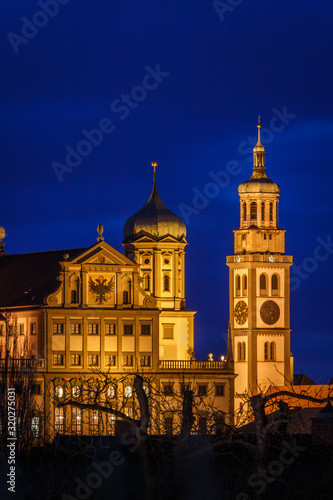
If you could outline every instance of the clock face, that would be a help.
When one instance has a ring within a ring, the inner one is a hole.
[[[260,315],[263,322],[269,325],[271,325],[275,324],[278,320],[280,316],[280,309],[277,303],[271,300],[268,300],[263,303],[260,310]]]
[[[234,314],[235,320],[239,325],[243,325],[246,321],[248,317],[248,308],[247,304],[243,301],[239,301],[236,305],[235,307]]]

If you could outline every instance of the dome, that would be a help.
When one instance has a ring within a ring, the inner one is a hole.
[[[168,209],[159,196],[154,175],[154,182],[152,192],[146,204],[137,212],[130,217],[125,224],[123,232],[124,239],[124,243],[129,242],[133,242],[144,235],[148,235],[156,240],[159,240],[167,235],[171,235],[179,241],[185,241],[186,231],[186,227],[181,218]]]

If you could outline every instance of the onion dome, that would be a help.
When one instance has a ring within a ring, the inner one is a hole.
[[[254,160],[253,167],[253,172],[250,178],[246,181],[240,184],[238,190],[238,194],[251,193],[271,193],[280,194],[280,187],[267,176],[265,166],[265,149],[261,143],[260,136],[260,131],[261,127],[260,122],[260,115],[257,126],[258,130],[258,141],[256,145],[253,149]]]
[[[153,188],[150,197],[144,206],[137,212],[130,217],[125,224],[123,232],[124,238],[124,243],[133,242],[145,235],[157,241],[168,235],[180,241],[185,242],[186,231],[186,227],[181,218],[168,209],[159,196],[156,185],[156,170],[157,163],[153,161],[154,174]]]

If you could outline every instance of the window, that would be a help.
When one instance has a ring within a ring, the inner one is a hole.
[[[36,395],[40,395],[41,393],[41,384],[33,384],[32,387],[32,393]]]
[[[263,223],[265,220],[265,204],[263,201],[261,204],[261,217]]]
[[[98,410],[89,410],[89,429],[90,435],[98,435],[99,419]]]
[[[207,385],[198,385],[198,395],[201,396],[205,396],[207,393]]]
[[[173,418],[168,416],[167,416],[165,417],[164,418],[164,425],[165,433],[166,435],[171,436],[173,432]]]
[[[247,216],[247,211],[246,204],[244,201],[243,206],[243,221],[246,222]]]
[[[191,384],[189,383],[181,382],[181,387],[180,385],[181,390],[181,394],[184,395],[185,391],[189,391],[191,386]]]
[[[64,365],[64,354],[56,353],[57,354],[53,354],[53,365],[57,366],[58,365]]]
[[[170,277],[168,275],[164,275],[163,282],[163,291],[170,291]]]
[[[79,354],[71,354],[71,364],[72,366],[76,366],[81,365],[81,355]]]
[[[116,366],[116,355],[114,354],[106,354],[105,357],[105,366]]]
[[[89,354],[88,357],[88,362],[89,366],[98,366],[99,364],[99,356],[96,354]]]
[[[274,203],[270,202],[269,209],[269,216],[270,222],[273,222],[273,204]]]
[[[198,422],[198,429],[199,433],[204,434],[208,433],[207,432],[207,418],[205,417],[199,417]]]
[[[110,323],[105,325],[105,335],[115,335],[116,333],[116,324],[115,324]]]
[[[115,425],[116,419],[115,415],[111,414],[107,414],[108,431],[110,435],[115,435]]]
[[[216,384],[215,387],[215,396],[223,396],[225,395],[224,388],[225,390],[225,385],[223,384]]]
[[[246,347],[245,342],[238,342],[238,361],[245,361],[246,359]]]
[[[115,386],[112,385],[108,387],[107,392],[107,397],[111,399],[115,397],[116,395],[116,390]]]
[[[64,323],[54,323],[53,326],[53,333],[56,334],[64,334]]]
[[[143,366],[147,367],[151,366],[151,356],[149,355],[142,355],[140,359],[140,365]]]
[[[57,385],[55,388],[55,393],[56,397],[60,398],[63,397],[64,393],[64,389],[61,385]]]
[[[33,438],[39,438],[41,433],[41,427],[40,416],[33,416],[31,420],[31,433]]]
[[[129,302],[129,292],[127,291],[123,291],[123,304],[128,304]]]
[[[133,335],[133,325],[131,324],[125,324],[124,327],[124,335]]]
[[[8,335],[11,336],[14,334],[14,330],[13,325],[8,325],[7,330],[8,328]]]
[[[81,323],[71,323],[71,334],[75,334],[77,335],[81,334]]]
[[[63,434],[64,432],[64,408],[62,407],[55,407],[55,433]]]
[[[275,360],[276,352],[276,347],[275,342],[265,342],[264,347],[264,357],[265,361],[273,361]]]
[[[256,222],[257,220],[257,203],[255,202],[251,202],[250,207],[250,218],[251,222]]]
[[[24,324],[20,324],[19,327],[19,333],[20,335],[24,335]],[[0,334],[1,336],[1,332]]]
[[[133,395],[133,390],[131,386],[126,386],[124,389],[124,397],[127,398],[131,398]]]
[[[76,398],[79,398],[81,393],[81,390],[79,386],[77,385],[76,385],[72,387],[72,396]]]
[[[98,335],[99,333],[99,325],[96,323],[89,323],[88,326],[88,334],[93,335]]]
[[[3,325],[0,325],[0,336],[3,336]]]
[[[246,296],[247,294],[247,276],[245,273],[243,276],[243,295]]]
[[[129,367],[129,366],[133,366],[133,355],[124,355],[123,358],[123,365]]]
[[[259,285],[260,287],[260,295],[264,295],[267,294],[267,276],[264,274],[262,274],[261,273],[259,282],[260,281]]]
[[[150,324],[141,324],[141,335],[150,335]]]
[[[163,391],[164,395],[168,396],[172,396],[173,392],[173,385],[170,383],[164,383],[163,386]]]
[[[72,434],[79,435],[81,435],[82,429],[82,413],[81,409],[76,407],[72,407]]]
[[[240,275],[236,275],[236,296],[239,296],[240,295],[241,283]]]
[[[173,339],[174,337],[174,325],[170,325],[172,324],[168,325],[163,325],[163,338],[166,339]]]
[[[77,303],[77,291],[75,290],[71,290],[71,303]]]
[[[31,323],[30,326],[30,335],[36,335],[36,323]]]
[[[271,283],[272,287],[272,295],[279,295],[279,276],[276,274],[275,273],[272,277]]]
[[[150,277],[147,273],[145,276],[144,274],[143,286],[144,284],[144,289],[145,291],[149,291],[150,289]]]

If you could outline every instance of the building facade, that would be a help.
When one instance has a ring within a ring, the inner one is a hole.
[[[116,409],[130,417],[137,418],[138,412],[133,389],[133,378],[137,372],[144,378],[154,417],[150,429],[152,433],[169,433],[176,429],[180,417],[175,417],[175,403],[180,400],[185,387],[192,389],[199,401],[194,429],[199,432],[216,428],[223,421],[233,423],[234,372],[232,359],[198,361],[194,354],[194,312],[187,310],[185,292],[185,262],[186,228],[183,222],[165,206],[158,194],[154,172],[153,190],[146,204],[135,214],[129,218],[124,227],[124,256],[104,241],[103,228],[99,224],[97,242],[86,248],[13,255],[6,255],[2,242],[0,253],[0,342],[2,370],[10,365],[19,370],[35,370],[35,398],[38,404],[33,419],[35,436],[42,435],[48,440],[58,434],[109,434],[114,432],[115,417],[93,409],[85,409],[70,405],[59,406],[57,402],[75,400],[88,404],[94,392],[98,394],[99,404]]]

